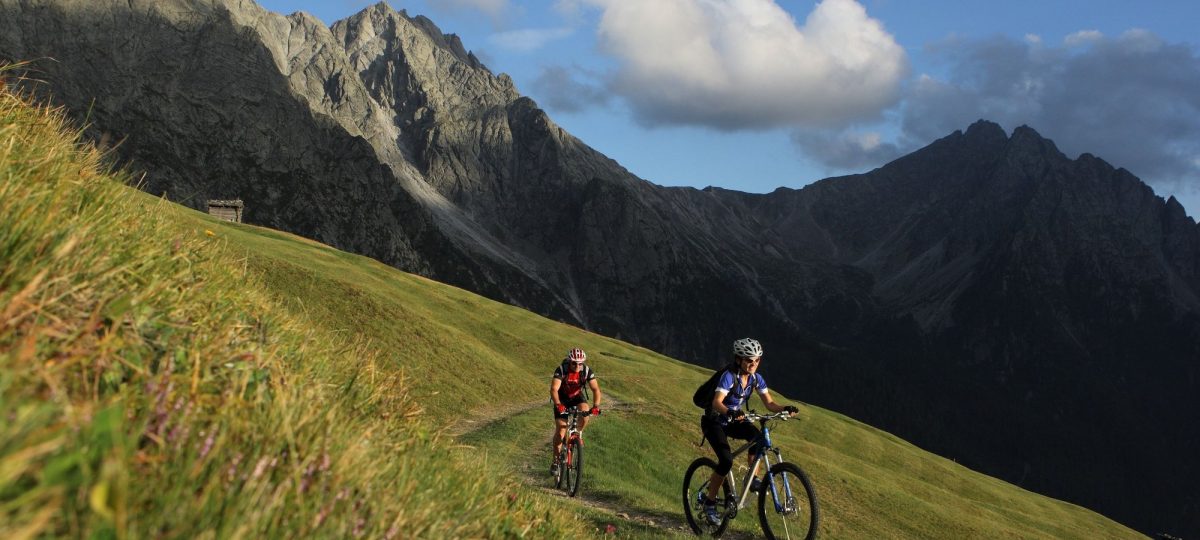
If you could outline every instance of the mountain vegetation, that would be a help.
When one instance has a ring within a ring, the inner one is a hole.
[[[108,172],[104,155],[66,126],[61,111],[34,106],[26,95],[0,92],[0,410],[0,536],[19,539],[45,536],[180,537],[658,537],[681,534],[676,485],[687,462],[708,450],[695,448],[697,413],[686,397],[707,375],[706,370],[280,231],[223,222],[125,186],[136,179],[123,172]],[[1033,493],[974,471],[837,413],[807,405],[797,421],[779,425],[776,438],[791,459],[809,470],[821,495],[824,538],[1137,538],[1139,534],[1089,510]],[[606,412],[589,428],[583,504],[547,492],[548,379],[563,350],[576,345],[586,348],[608,394]],[[752,520],[740,519],[739,531],[753,532]]]
[[[328,331],[307,322],[301,310],[287,310],[268,294],[263,273],[252,271],[223,239],[226,229],[208,219],[128,188],[129,175],[105,173],[101,153],[77,140],[78,131],[65,130],[61,112],[38,108],[6,91],[0,95],[0,408],[0,534],[3,538],[68,537],[444,537],[575,536],[583,533],[579,523],[554,510],[560,506],[503,476],[483,475],[468,456],[446,451],[448,444],[427,421],[401,370],[384,365],[383,351],[345,333]]]
[[[1144,531],[1200,534],[1200,387],[1200,230],[1177,202],[1160,198],[1134,175],[1087,154],[1071,159],[1027,126],[1009,133],[984,120],[874,171],[757,195],[721,189],[666,188],[641,179],[560,128],[505,75],[495,75],[453,35],[443,34],[432,21],[379,3],[329,27],[306,14],[277,15],[249,2],[226,0],[0,0],[0,58],[38,61],[22,71],[40,82],[18,85],[63,107],[83,127],[82,134],[137,174],[142,191],[199,210],[210,199],[242,198],[247,222],[285,231],[696,365],[714,367],[725,361],[727,343],[746,334],[761,338],[769,353],[765,369],[776,389],[887,430],[943,456],[1026,488],[1084,505]]]

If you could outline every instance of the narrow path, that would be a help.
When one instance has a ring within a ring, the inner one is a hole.
[[[548,407],[548,399],[543,399],[524,403],[511,403],[481,411],[473,411],[470,415],[444,427],[438,434],[457,439],[481,429],[492,423],[504,421],[509,418],[526,412],[540,406]]]
[[[579,496],[570,499],[583,506],[613,515],[617,519],[637,523],[661,530],[691,536],[691,531],[680,515],[676,513],[669,514],[649,512],[622,505],[614,501],[598,498],[588,494],[585,483]],[[523,403],[513,403],[497,408],[476,412],[441,430],[440,435],[447,436],[457,439],[470,434],[496,422],[501,422],[539,407],[548,407],[547,398]],[[528,486],[546,493],[565,497],[565,493],[552,487],[549,475],[540,465],[528,463],[520,468],[520,474]],[[610,394],[605,394],[602,407],[606,414],[620,414],[633,408]],[[736,531],[729,531],[722,537],[737,540],[755,537]]]
[[[445,427],[440,431],[440,435],[459,438],[479,430],[493,423],[502,422],[513,416],[518,415],[539,407],[550,408],[548,397],[538,400],[522,403],[510,403],[498,407],[477,411],[472,411],[469,416]],[[610,394],[604,393],[602,406],[603,414],[617,413],[631,409],[630,407]]]

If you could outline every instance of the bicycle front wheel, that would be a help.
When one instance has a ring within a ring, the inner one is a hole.
[[[706,496],[711,480],[716,468],[716,463],[710,458],[697,458],[687,469],[683,483],[682,500],[684,512],[687,522],[693,533],[698,535],[709,534],[714,537],[719,537],[724,531],[730,520],[730,511],[737,505],[732,494],[731,481],[726,476],[716,498],[716,508],[720,519],[719,523],[713,524],[706,518],[702,497]]]
[[[557,464],[556,472],[554,476],[555,489],[565,489],[567,470],[566,459],[567,453],[567,449],[564,447],[556,458]]]
[[[783,462],[770,467],[767,480],[762,483],[758,499],[760,524],[767,539],[797,539],[812,540],[816,538],[819,515],[817,497],[809,478],[799,467],[791,463]]]
[[[572,497],[577,495],[581,481],[583,462],[583,455],[582,446],[576,441],[572,441],[569,446],[570,450],[568,468],[570,472],[567,481],[567,487],[568,495]]]

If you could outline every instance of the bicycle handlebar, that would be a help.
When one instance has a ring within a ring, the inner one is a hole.
[[[748,421],[757,421],[780,420],[785,421],[791,419],[791,415],[787,411],[783,411],[768,415],[761,415],[755,412],[745,411],[743,418]]]
[[[571,406],[566,409],[566,412],[575,412],[582,417],[586,417],[591,415],[591,409],[581,409],[577,406]]]

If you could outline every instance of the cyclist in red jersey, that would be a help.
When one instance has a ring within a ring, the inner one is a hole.
[[[566,435],[568,415],[566,411],[569,407],[579,406],[581,410],[590,410],[591,415],[601,414],[600,405],[602,397],[595,373],[586,364],[586,354],[581,348],[572,348],[568,352],[561,365],[556,368],[551,381],[550,393],[554,408],[555,428],[553,436],[553,456],[550,473],[555,475],[559,456]],[[580,419],[579,429],[581,434],[590,419],[585,416]],[[587,400],[587,391],[589,387],[594,399],[590,409]]]

